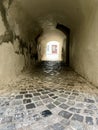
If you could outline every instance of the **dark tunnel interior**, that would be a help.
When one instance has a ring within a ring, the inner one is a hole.
[[[0,130],[98,130],[98,0],[31,0],[0,0]]]

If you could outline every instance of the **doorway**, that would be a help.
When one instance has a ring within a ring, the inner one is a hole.
[[[63,32],[66,36],[66,40],[65,45],[66,43],[65,47],[66,45],[66,52],[65,56],[66,54],[64,61],[67,61],[65,62],[68,67],[69,65],[70,59],[69,61],[70,54],[69,56],[70,52],[69,45],[70,47],[69,43],[70,45],[70,29],[62,24],[58,23],[56,27],[57,29]]]

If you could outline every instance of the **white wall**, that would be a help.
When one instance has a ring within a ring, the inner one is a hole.
[[[71,41],[70,52],[71,52],[70,57],[71,66],[80,74],[90,81],[91,82],[97,86],[98,84],[98,9],[97,5],[89,11],[88,9],[88,12],[85,18],[81,21],[81,25],[78,27],[77,27],[76,31],[72,32],[71,37],[72,37]]]

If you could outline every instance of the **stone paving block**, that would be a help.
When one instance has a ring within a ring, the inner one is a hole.
[[[72,120],[76,120],[80,122],[83,122],[84,117],[80,115],[76,114],[74,114],[72,118]]]
[[[75,120],[76,121],[72,121],[71,120],[70,125],[72,129],[73,130],[88,130],[86,129],[85,129],[84,124],[80,122]],[[69,128],[69,130],[70,130],[70,129]]]
[[[57,90],[56,89],[52,89],[51,92],[56,92]]]
[[[78,103],[77,102],[76,107],[80,108],[84,108],[85,106],[85,104],[83,103]]]
[[[33,115],[33,117],[35,121],[39,121],[41,118],[42,117],[38,114],[34,114],[36,115]]]
[[[15,106],[15,113],[17,113],[25,110],[25,106],[23,105],[18,105],[20,106]]]
[[[18,100],[14,100],[10,103],[14,106],[15,105],[21,105],[22,104],[22,100],[20,100],[16,99]]]
[[[5,107],[0,107],[0,117],[4,114],[7,108]]]
[[[58,96],[54,96],[51,98],[56,99],[58,98]]]
[[[64,130],[64,127],[59,123],[57,123],[51,126],[53,129],[54,130]]]
[[[40,98],[36,96],[31,99],[34,101],[39,101],[40,99]]]
[[[71,93],[72,92],[65,91],[65,94],[70,95]]]
[[[14,121],[20,121],[18,122],[23,121],[24,117],[24,113],[18,113],[14,115]]]
[[[80,113],[81,109],[77,109],[77,108],[72,107],[68,110],[75,113]]]
[[[39,97],[42,99],[45,99],[50,97],[47,95],[43,95]]]
[[[67,98],[69,96],[65,94],[61,94],[58,96],[65,98]]]
[[[51,93],[47,95],[51,96],[50,97],[56,96],[52,93]]]
[[[33,94],[33,91],[31,90],[28,91],[30,92],[28,93]]]
[[[60,102],[56,101],[53,102],[53,103],[58,106],[58,105],[62,104]]]
[[[59,98],[55,101],[62,102],[66,102],[66,99],[62,98]]]
[[[91,105],[87,105],[87,108],[93,110],[97,110],[97,107],[93,104],[89,104]]]
[[[35,102],[36,106],[40,106],[44,105],[42,101],[39,101]]]
[[[26,104],[31,102],[31,99],[23,99],[23,103]]]
[[[37,89],[38,92],[41,92],[45,89]]]
[[[16,99],[22,99],[23,97],[23,95],[18,95],[17,94]]]
[[[93,122],[93,118],[91,117],[86,117],[86,123],[89,125],[93,125],[94,123]]]
[[[10,123],[5,125],[0,126],[0,130],[16,130],[15,124],[11,123],[10,125]]]
[[[2,124],[7,123],[11,123],[12,122],[12,118],[14,117],[11,116],[6,116],[2,118],[1,123]]]
[[[0,110],[0,117],[3,117],[1,116],[5,114],[7,116],[12,116],[13,114],[14,112],[15,114],[15,108],[13,107],[9,107],[11,108],[7,108],[4,114],[1,115],[2,110],[1,112]]]
[[[33,91],[29,91],[30,94],[37,93],[35,90],[31,90]]]
[[[32,94],[25,94],[25,98],[32,98]]]
[[[43,94],[47,94],[51,92],[48,91],[47,91],[40,92]]]
[[[31,116],[34,115],[34,109],[28,109],[27,111],[27,115]]]
[[[94,103],[95,101],[91,99],[86,98],[85,97],[84,102],[90,103]]]
[[[86,114],[90,115],[94,115],[94,111],[89,109],[85,109],[84,112]]]
[[[7,101],[5,100],[1,102],[0,106],[3,107],[8,107],[9,106],[9,102],[11,101]]]
[[[64,90],[60,90],[59,93],[64,93]]]
[[[33,93],[34,96],[40,96],[42,94],[38,93]]]
[[[71,97],[70,95],[68,99],[73,100],[76,98],[76,97],[72,95]]]
[[[70,121],[68,119],[64,119],[59,122],[64,126],[69,126],[70,125]]]
[[[26,105],[26,108],[29,109],[35,108],[35,104],[33,103]]]
[[[64,109],[70,108],[69,107],[69,106],[63,103],[63,105],[62,103],[59,107],[63,108]]]
[[[21,91],[20,94],[26,94],[28,92],[26,91]]]
[[[56,106],[51,103],[47,105],[46,106],[50,109],[52,109],[56,107]]]
[[[77,95],[76,101],[83,102],[84,102],[84,97],[78,96]]]
[[[11,123],[12,124],[9,124],[6,126],[7,130],[16,130],[15,124]]]
[[[80,94],[78,93],[74,93],[76,92],[72,93],[72,95],[78,96]]]
[[[41,114],[43,117],[47,117],[53,114],[52,113],[50,110],[45,110],[44,111],[43,110]]]
[[[66,104],[71,106],[75,105],[75,101],[71,100],[68,100]]]
[[[71,113],[63,110],[59,112],[58,115],[63,117],[67,119],[69,119],[72,115],[72,113]]]
[[[53,99],[49,98],[46,99],[45,100],[44,98],[43,103],[47,104],[53,102]]]

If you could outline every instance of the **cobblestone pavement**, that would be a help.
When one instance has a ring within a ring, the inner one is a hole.
[[[98,90],[84,79],[76,73],[72,71],[73,70],[67,68],[59,73],[59,72],[50,73],[46,72],[46,73],[39,71],[39,70],[32,73],[28,72],[25,73],[19,76],[14,80],[7,84],[1,83],[0,88],[0,130],[98,130]]]

